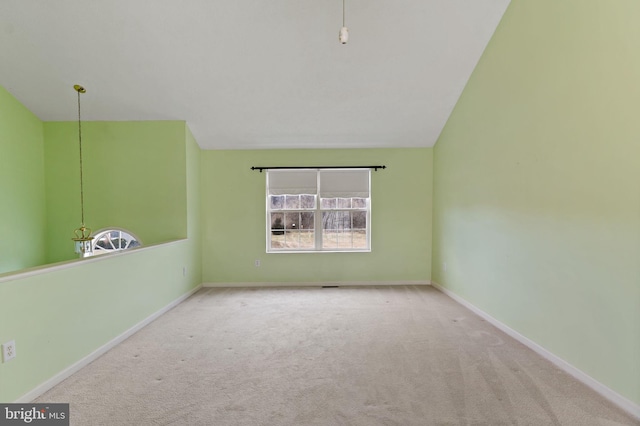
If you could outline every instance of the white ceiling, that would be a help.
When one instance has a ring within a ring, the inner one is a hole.
[[[0,0],[0,84],[43,121],[77,120],[76,94],[72,84],[83,84],[88,90],[82,98],[82,120],[185,120],[202,149],[226,149],[409,147],[433,146],[510,0],[346,0],[346,24],[351,34],[348,45],[340,45],[337,38],[342,22],[342,0],[54,0]]]

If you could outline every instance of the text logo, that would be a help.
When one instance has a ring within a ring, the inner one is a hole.
[[[30,425],[45,426],[69,426],[69,404],[57,403],[49,404],[0,404],[0,426]]]

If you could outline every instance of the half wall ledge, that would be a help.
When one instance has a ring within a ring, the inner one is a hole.
[[[154,244],[137,247],[131,249],[119,251],[102,255],[83,258],[79,258],[55,263],[48,264],[6,273],[0,274],[0,283],[22,279],[28,277],[52,272],[76,267],[82,265],[93,262],[97,262],[117,256],[126,256],[162,246],[167,246],[188,240],[186,238],[182,238]]]

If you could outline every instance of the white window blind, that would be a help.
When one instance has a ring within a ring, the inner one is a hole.
[[[370,194],[370,170],[366,169],[350,170],[320,170],[320,198],[353,197],[369,198]]]
[[[298,194],[317,194],[317,170],[273,170],[267,172],[267,184],[269,195]]]

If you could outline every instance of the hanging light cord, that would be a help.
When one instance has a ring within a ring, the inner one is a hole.
[[[84,205],[83,182],[83,166],[82,143],[81,118],[80,97],[81,92],[82,91],[78,90],[78,123],[79,145],[80,167],[80,186],[81,192],[80,190],[81,212],[81,226],[84,227]]]
[[[343,0],[343,25],[341,26],[345,27],[345,4],[346,0]]]

